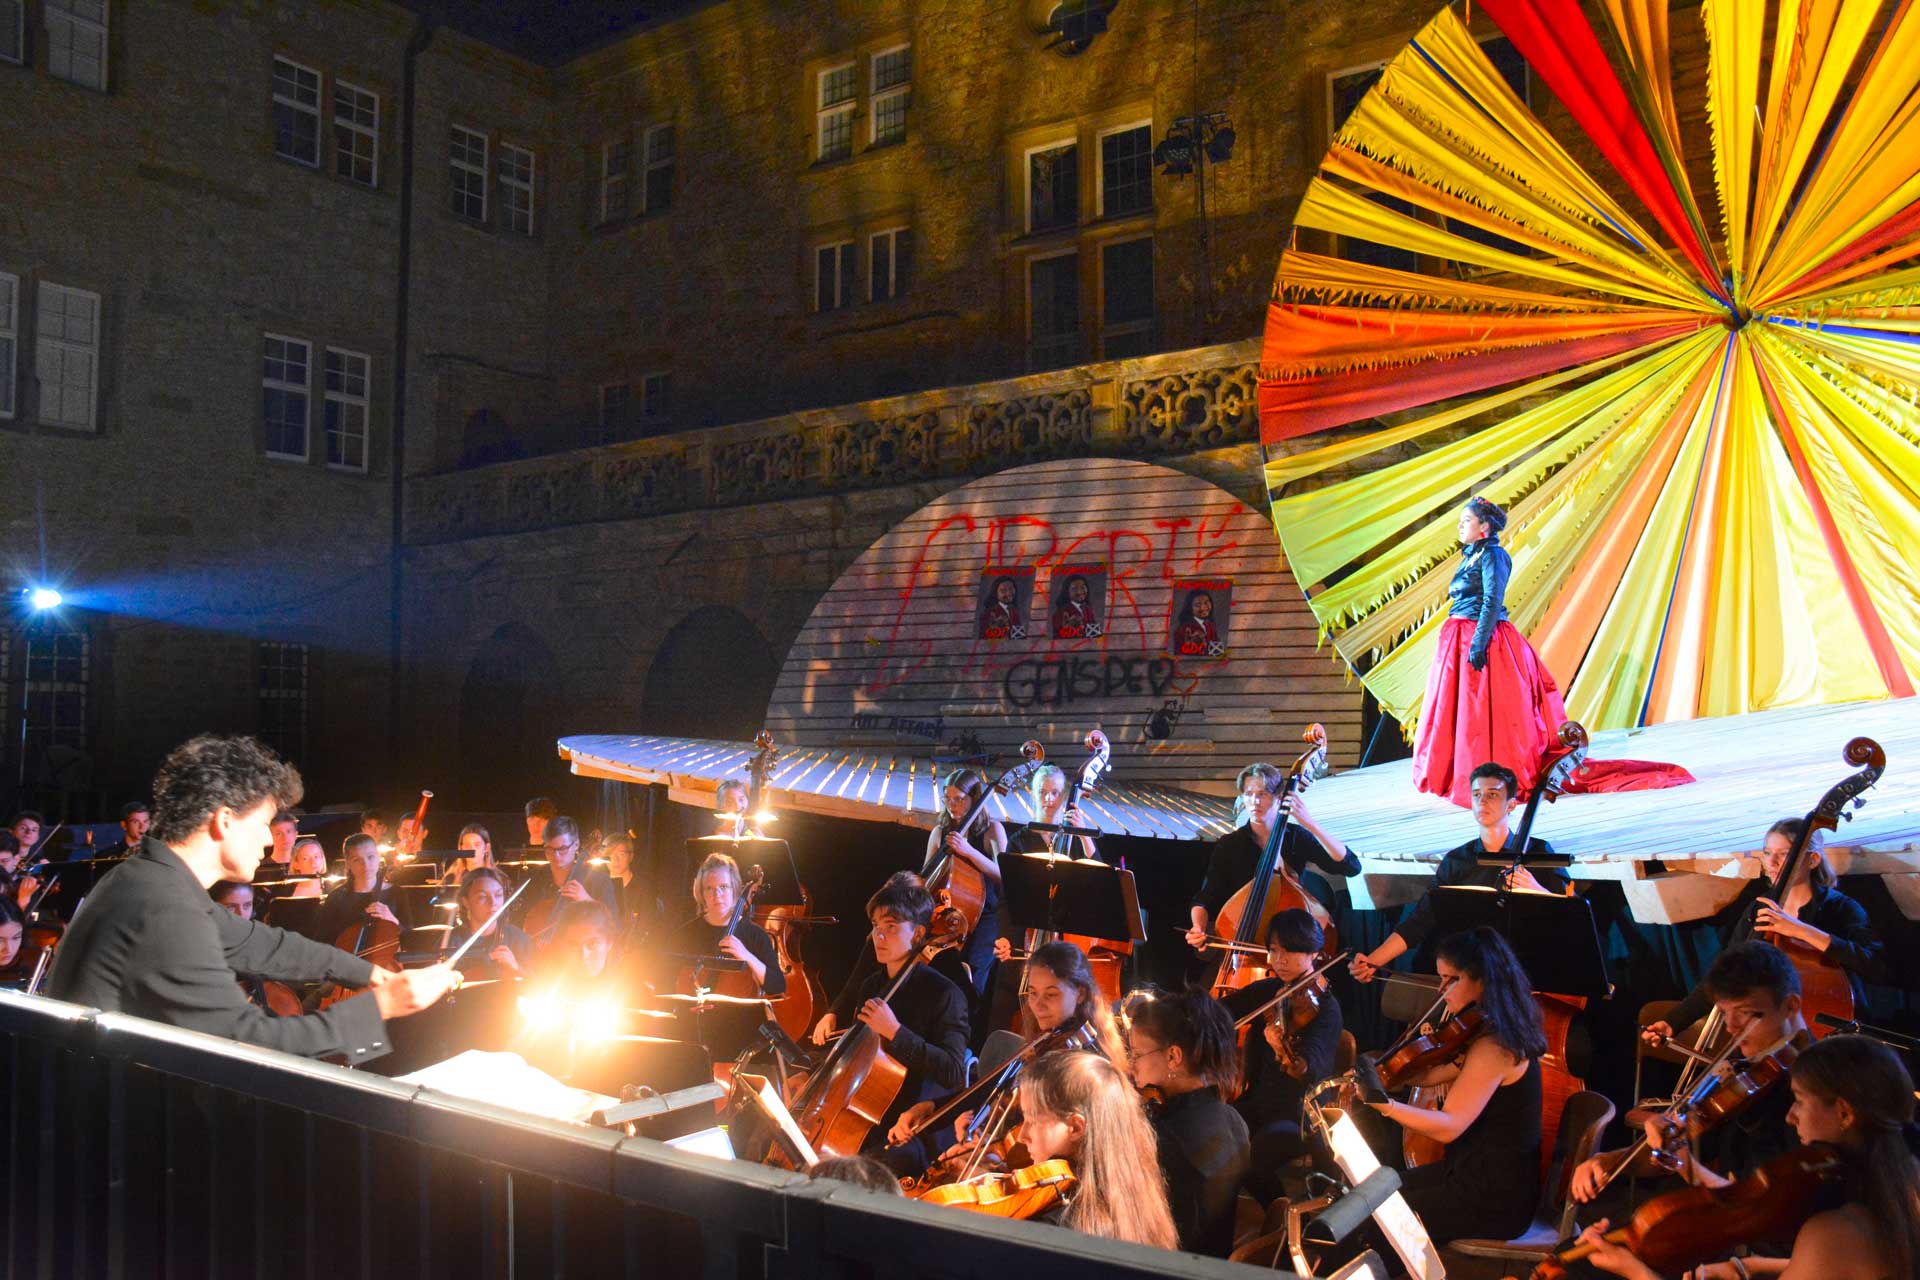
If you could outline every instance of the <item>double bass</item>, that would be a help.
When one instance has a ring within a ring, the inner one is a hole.
[[[1291,824],[1291,815],[1282,807],[1286,797],[1303,790],[1326,764],[1327,734],[1323,725],[1314,722],[1302,736],[1309,746],[1291,765],[1277,800],[1274,819],[1253,877],[1227,900],[1212,927],[1215,935],[1229,938],[1234,945],[1225,950],[1210,990],[1216,999],[1271,976],[1265,961],[1265,939],[1270,920],[1282,910],[1305,909],[1320,924],[1325,936],[1321,956],[1331,956],[1339,952],[1337,932],[1328,910],[1301,885],[1282,857],[1285,834]]]
[[[987,896],[985,876],[975,867],[946,848],[944,838],[924,878],[927,888],[940,906],[955,909],[965,921],[962,941],[978,927]],[[977,844],[975,837],[988,814],[987,801],[993,795],[1004,795],[1025,786],[1044,759],[1044,748],[1036,740],[1027,740],[1021,747],[1022,762],[1010,768],[971,802],[967,812],[946,830],[947,836],[957,834],[970,844]],[[948,815],[942,795],[942,826]]]
[[[786,980],[784,994],[771,1002],[775,1021],[793,1038],[803,1037],[828,1000],[816,970],[805,963],[803,943],[812,925],[837,923],[837,917],[814,917],[809,889],[796,877],[797,904],[755,905],[752,918],[773,940],[778,968]],[[751,833],[747,824],[762,811],[770,768],[778,756],[772,733],[764,728],[755,738],[757,753],[749,765],[749,796],[746,814],[736,818],[734,837],[743,839]]]

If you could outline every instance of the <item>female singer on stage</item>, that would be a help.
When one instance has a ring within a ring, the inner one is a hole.
[[[1420,711],[1413,754],[1413,778],[1417,789],[1469,807],[1469,771],[1485,761],[1496,761],[1516,771],[1522,780],[1519,798],[1524,800],[1542,760],[1557,747],[1557,731],[1567,718],[1562,696],[1551,674],[1526,638],[1507,619],[1505,592],[1512,569],[1511,556],[1498,542],[1508,518],[1500,506],[1476,496],[1460,512],[1457,535],[1465,551],[1448,587],[1448,617],[1442,628]],[[1678,766],[1627,760],[1588,760],[1567,789],[1596,792],[1669,787],[1694,780]]]
[[[1026,1068],[1020,1077],[1021,1139],[1036,1165],[1052,1159],[1066,1159],[1075,1175],[1075,1188],[1064,1206],[1038,1219],[1104,1238],[1172,1249],[1179,1244],[1156,1157],[1156,1140],[1137,1093],[1125,1074],[1099,1054],[1070,1052],[1050,1055]]]
[[[1004,826],[989,816],[975,829],[981,844],[978,848],[956,829],[974,804],[983,800],[989,788],[985,778],[975,769],[963,768],[951,772],[944,781],[944,809],[929,838],[921,876],[928,877],[944,851],[972,865],[985,882],[985,897],[977,925],[961,947],[961,957],[968,966],[971,988],[970,1003],[984,995],[993,965],[995,944],[1000,934],[1001,873],[997,858],[1008,847]]]
[[[478,943],[459,959],[458,969],[469,979],[488,980],[520,977],[530,969],[533,948],[530,938],[519,928],[495,917],[510,895],[503,875],[491,866],[478,866],[466,872],[460,884],[459,897],[462,919],[459,927],[449,933],[444,949],[456,952],[472,935],[475,930],[492,921],[487,930],[488,940]]]
[[[1920,1273],[1920,1167],[1905,1135],[1915,1117],[1914,1081],[1894,1049],[1862,1035],[1834,1035],[1807,1048],[1792,1064],[1790,1079],[1793,1098],[1789,1118],[1801,1144],[1828,1143],[1839,1148],[1846,1166],[1842,1188],[1798,1229],[1789,1258],[1755,1256],[1695,1268],[1693,1280],[1735,1280],[1776,1275],[1795,1280],[1902,1280]],[[1662,1279],[1627,1249],[1602,1241],[1609,1224],[1602,1219],[1580,1237],[1596,1246],[1590,1260],[1599,1268],[1633,1280]]]
[[[1449,1084],[1445,1105],[1437,1112],[1376,1096],[1368,1102],[1386,1118],[1446,1145],[1444,1161],[1411,1171],[1403,1182],[1403,1193],[1437,1243],[1468,1237],[1511,1238],[1527,1228],[1538,1194],[1542,1096],[1539,1058],[1546,1050],[1543,1022],[1527,976],[1507,942],[1495,930],[1482,926],[1443,939],[1435,957],[1449,1016],[1475,1006],[1485,1023],[1458,1064],[1441,1066],[1414,1084]]]
[[[1127,1003],[1127,1042],[1135,1085],[1157,1090],[1164,1101],[1149,1112],[1180,1248],[1225,1258],[1233,1248],[1236,1197],[1249,1167],[1250,1147],[1246,1123],[1223,1097],[1236,1091],[1239,1077],[1234,1026],[1223,1005],[1202,990],[1174,994],[1136,993]]]
[[[443,883],[464,886],[469,872],[477,868],[495,868],[495,862],[492,849],[492,839],[488,828],[481,824],[475,823],[464,826],[459,834],[457,846],[464,856],[449,863],[442,879]]]

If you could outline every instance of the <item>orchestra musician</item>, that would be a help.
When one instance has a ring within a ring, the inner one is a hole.
[[[251,883],[223,880],[209,887],[208,894],[209,898],[242,921],[255,920],[255,894]],[[273,1016],[279,1016],[270,1006],[262,980],[251,974],[238,974],[239,984],[249,1002]]]
[[[708,855],[695,874],[691,892],[698,913],[669,936],[664,949],[672,957],[713,957],[739,963],[752,978],[758,989],[768,997],[778,997],[786,993],[786,977],[779,965],[774,941],[766,932],[743,913],[731,936],[725,936],[744,886],[737,862],[728,854],[716,852]]]
[[[0,985],[24,989],[31,978],[39,956],[39,950],[26,942],[24,916],[10,898],[0,897]]]
[[[1205,877],[1190,905],[1191,925],[1185,937],[1197,950],[1206,947],[1212,924],[1232,896],[1251,881],[1261,862],[1273,825],[1283,813],[1292,817],[1281,843],[1281,858],[1297,878],[1309,863],[1331,876],[1344,878],[1361,874],[1360,856],[1318,823],[1297,791],[1282,798],[1286,773],[1269,763],[1254,763],[1241,770],[1236,784],[1247,809],[1248,821],[1214,842]]]
[[[609,877],[615,895],[617,919],[623,929],[633,929],[645,908],[650,918],[658,908],[658,903],[646,904],[646,891],[633,866],[634,840],[630,834],[618,833],[603,841],[602,852],[607,860]]]
[[[524,816],[527,834],[526,847],[530,849],[541,848],[544,843],[547,826],[558,815],[558,809],[552,800],[546,797],[535,797],[527,802],[524,808]]]
[[[1837,879],[1820,849],[1821,832],[1813,832],[1801,869],[1780,903],[1764,896],[1805,827],[1804,818],[1792,817],[1775,822],[1767,831],[1762,849],[1762,876],[1749,881],[1739,896],[1715,917],[1722,930],[1722,946],[1751,909],[1757,908],[1755,928],[1775,932],[1823,955],[1846,972],[1857,1006],[1865,1003],[1864,983],[1886,981],[1882,942],[1870,927],[1864,907],[1836,887]],[[1713,1000],[1703,981],[1666,1017],[1643,1028],[1643,1038],[1655,1045],[1687,1028],[1707,1013]]]
[[[1431,889],[1448,886],[1469,885],[1565,895],[1571,893],[1571,880],[1559,869],[1543,869],[1538,876],[1524,866],[1512,871],[1510,878],[1504,869],[1480,866],[1480,859],[1505,854],[1512,834],[1507,819],[1518,803],[1518,777],[1502,764],[1490,762],[1477,766],[1468,778],[1471,807],[1481,833],[1474,839],[1449,851],[1440,862],[1428,889],[1414,909],[1380,945],[1368,953],[1355,955],[1349,968],[1360,982],[1371,982],[1376,971],[1428,941],[1436,922]],[[1529,836],[1524,856],[1551,855],[1554,849],[1545,839]]]
[[[322,843],[317,837],[306,836],[297,839],[293,847],[286,877],[299,881],[285,896],[299,898],[324,896],[324,880],[327,874],[327,861]]]
[[[921,878],[930,876],[943,852],[972,865],[985,882],[985,895],[978,922],[961,947],[960,954],[968,969],[969,1005],[984,996],[993,966],[996,940],[1000,937],[1001,873],[997,858],[1008,847],[1005,828],[989,815],[975,828],[982,847],[977,847],[957,829],[974,805],[983,802],[989,788],[986,779],[974,768],[960,768],[948,774],[943,783],[944,808],[929,837]]]
[[[470,823],[463,827],[458,838],[457,847],[463,856],[450,861],[442,877],[442,883],[465,886],[467,873],[478,868],[494,869],[496,866],[489,829],[481,823]]]
[[[1694,1268],[1692,1280],[1735,1280],[1778,1275],[1794,1280],[1902,1280],[1920,1273],[1920,1168],[1907,1137],[1915,1115],[1914,1080],[1896,1052],[1884,1044],[1860,1035],[1835,1035],[1809,1046],[1792,1063],[1789,1080],[1792,1096],[1789,1119],[1800,1144],[1827,1143],[1839,1150],[1844,1164],[1840,1185],[1796,1231],[1788,1257],[1753,1256]],[[1634,1280],[1663,1280],[1626,1247],[1604,1241],[1610,1224],[1604,1219],[1591,1225],[1580,1239],[1596,1246],[1590,1260],[1597,1268]]]
[[[29,860],[36,854],[45,820],[42,814],[33,810],[24,810],[15,814],[8,826],[8,830],[17,842],[17,851],[20,856]]]
[[[811,1180],[824,1179],[847,1182],[878,1194],[900,1197],[904,1195],[899,1179],[884,1165],[868,1156],[825,1156],[807,1169],[807,1177]]]
[[[543,848],[547,861],[547,874],[531,873],[532,882],[520,900],[519,909],[537,948],[548,942],[542,935],[552,926],[551,912],[570,903],[597,901],[612,913],[615,901],[611,882],[605,870],[590,864],[575,866],[581,856],[581,834],[577,822],[570,816],[556,814],[542,828]],[[542,917],[548,917],[546,924],[535,924]]]
[[[525,932],[503,919],[495,919],[509,896],[505,878],[492,866],[477,866],[466,872],[459,887],[460,922],[446,939],[446,950],[457,951],[484,925],[484,940],[466,951],[457,965],[469,980],[513,979],[528,972],[533,962],[533,945]]]
[[[123,858],[129,856],[141,846],[151,822],[151,808],[145,800],[134,800],[122,805],[118,821],[123,833],[121,840],[103,850],[98,856],[102,858]],[[279,846],[278,836],[276,831],[275,849]]]
[[[285,880],[291,873],[293,848],[299,837],[297,816],[290,812],[282,811],[275,814],[270,826],[272,841],[269,851],[256,871],[254,883],[265,883]]]
[[[1225,1099],[1237,1088],[1239,1078],[1234,1028],[1224,1006],[1205,991],[1191,990],[1173,994],[1140,992],[1128,1000],[1126,1038],[1133,1082],[1142,1090],[1155,1089],[1164,1101],[1148,1110],[1180,1249],[1225,1258],[1233,1249],[1236,1199],[1249,1167],[1250,1147],[1247,1124]]]
[[[377,846],[392,846],[392,826],[386,813],[376,809],[369,809],[361,813],[360,833],[369,836]]]
[[[396,828],[394,843],[394,852],[404,858],[415,858],[424,847],[430,830],[424,822],[416,822],[413,814],[408,814],[401,818]]]
[[[541,976],[555,975],[565,985],[619,986],[623,1004],[627,993],[619,967],[616,963],[619,938],[612,912],[602,903],[590,899],[565,902],[556,913],[552,941],[537,953],[536,963]]]
[[[349,1063],[366,1061],[389,1051],[385,1021],[426,1007],[458,984],[458,974],[445,965],[401,971],[377,970],[365,960],[271,927],[241,920],[208,898],[207,889],[221,879],[249,883],[270,839],[268,825],[275,812],[300,800],[300,774],[253,738],[206,736],[194,738],[168,754],[154,779],[154,823],[140,849],[92,890],[63,937],[47,984],[54,998],[301,1054],[344,1056]],[[325,980],[372,988],[369,993],[338,1001],[321,1014],[272,1019],[249,1003],[235,980],[241,972],[287,981]]]
[[[1480,926],[1442,939],[1435,957],[1447,1014],[1456,1018],[1471,1007],[1484,1021],[1458,1062],[1442,1065],[1410,1083],[1447,1086],[1445,1103],[1436,1111],[1389,1099],[1379,1088],[1367,1062],[1361,1073],[1366,1101],[1387,1119],[1445,1145],[1444,1160],[1409,1171],[1403,1182],[1403,1194],[1437,1243],[1468,1237],[1511,1238],[1527,1228],[1537,1199],[1542,1122],[1541,1055],[1547,1052],[1543,1020],[1526,973],[1506,940],[1490,927]]]
[[[1101,1055],[1083,1052],[1050,1054],[1023,1069],[1018,1089],[1021,1112],[1020,1139],[1036,1165],[1054,1159],[1067,1160],[1075,1177],[1074,1187],[1063,1206],[1035,1218],[1099,1237],[1169,1249],[1177,1248],[1179,1241],[1156,1156],[1157,1142],[1138,1095],[1127,1075]]]
[[[1312,1020],[1299,1029],[1290,1028],[1290,1001],[1267,1016],[1262,1028],[1250,1027],[1245,1044],[1244,1090],[1233,1104],[1247,1125],[1251,1144],[1250,1188],[1265,1203],[1282,1194],[1275,1171],[1309,1149],[1301,1134],[1301,1104],[1308,1089],[1332,1076],[1344,1023],[1342,1007],[1329,991],[1321,990]],[[1313,970],[1325,941],[1323,927],[1304,909],[1289,909],[1273,915],[1266,938],[1268,966],[1274,975],[1228,994],[1223,1001],[1235,1022],[1271,1000],[1281,989]]]
[[[889,999],[881,998],[926,941],[934,910],[934,900],[918,877],[903,873],[892,876],[866,904],[876,968],[868,976],[850,979],[851,996],[845,992],[836,1004],[859,1009],[854,1017],[882,1039],[887,1053],[907,1070],[893,1104],[872,1128],[862,1153],[875,1155],[899,1176],[917,1175],[927,1166],[927,1154],[919,1141],[890,1148],[884,1144],[899,1118],[917,1103],[950,1095],[966,1084],[968,1049],[967,999],[954,983],[925,964],[914,964],[902,987]],[[838,1020],[831,1012],[815,1027],[813,1040],[824,1045]]]
[[[751,791],[748,783],[736,778],[724,780],[718,784],[715,794],[715,813],[722,815],[731,816],[736,824],[734,834],[745,837],[752,834],[750,813]]]
[[[27,872],[27,860],[23,851],[24,847],[12,831],[0,831],[0,900],[12,902],[23,910],[30,903],[40,884],[39,878]]]
[[[385,863],[374,837],[363,832],[347,836],[341,848],[347,880],[327,895],[313,920],[313,936],[329,942],[365,919],[385,921],[403,930],[412,926],[411,922],[402,918],[405,913],[404,902],[387,881]]]
[[[846,983],[830,1007],[816,1022],[809,1035],[815,1044],[826,1044],[840,1027],[850,1025],[857,1008],[857,996],[867,979],[879,971],[869,936],[861,945],[859,956]],[[966,997],[970,991],[968,970],[954,948],[939,951],[925,966],[946,978]],[[892,874],[883,885],[883,891],[899,888],[908,888],[925,891],[924,881],[912,871],[900,871]]]
[[[1721,951],[1707,972],[1705,983],[1729,1035],[1738,1041],[1738,1054],[1747,1061],[1763,1058],[1786,1045],[1811,1041],[1802,1012],[1799,975],[1782,951],[1765,942],[1750,939]],[[1723,1186],[1788,1150],[1795,1140],[1786,1115],[1793,1099],[1789,1090],[1774,1086],[1709,1132],[1683,1167],[1689,1182],[1708,1187]],[[1574,1172],[1570,1191],[1577,1201],[1588,1204],[1599,1194],[1620,1154],[1604,1153],[1582,1163]],[[1658,1117],[1646,1121],[1647,1141],[1660,1150],[1670,1141]]]

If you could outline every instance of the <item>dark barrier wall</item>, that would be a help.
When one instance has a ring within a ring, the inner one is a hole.
[[[4,1171],[5,1278],[200,1277],[339,1280],[367,1277],[711,1277],[717,1280],[801,1280],[903,1273],[925,1278],[1046,1275],[1062,1280],[1289,1276],[938,1208],[748,1164],[718,1162],[610,1131],[543,1121],[376,1077],[130,1018],[0,991],[0,1087],[8,1101]]]

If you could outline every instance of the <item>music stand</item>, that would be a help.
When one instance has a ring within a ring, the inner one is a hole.
[[[1146,933],[1132,873],[1096,860],[1060,858],[1044,854],[1003,854],[999,860],[1008,915],[1015,927],[1122,941],[1144,942]]]
[[[264,921],[274,927],[312,938],[314,925],[325,897],[297,897],[281,894],[272,895]]]
[[[1507,938],[1526,971],[1534,990],[1569,996],[1605,999],[1612,991],[1590,903],[1581,897],[1523,891],[1506,892],[1492,887],[1459,885],[1438,887],[1431,892],[1440,937],[1486,924]]]
[[[757,907],[801,905],[801,883],[789,844],[786,840],[760,836],[735,837],[730,834],[688,838],[684,844],[690,868],[696,870],[709,854],[716,852],[729,854],[739,866],[743,880],[754,865],[762,868],[764,880],[754,899]]]

